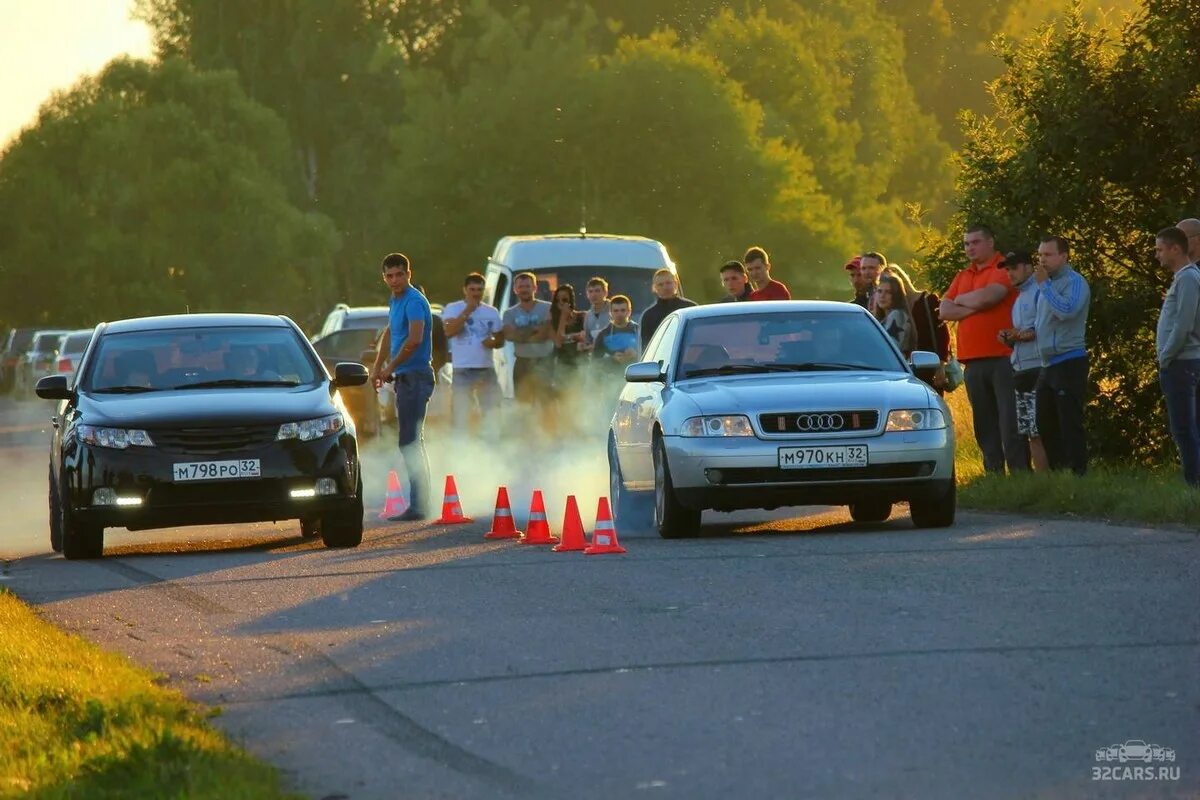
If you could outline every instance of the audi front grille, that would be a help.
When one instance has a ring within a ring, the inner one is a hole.
[[[879,423],[879,412],[875,410],[846,410],[844,411],[823,411],[768,413],[759,415],[760,428],[767,434],[777,434],[798,435],[874,431]]]

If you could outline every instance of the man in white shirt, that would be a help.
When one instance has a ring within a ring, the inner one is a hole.
[[[444,308],[442,316],[449,347],[453,372],[451,391],[452,424],[455,433],[461,435],[469,432],[471,410],[476,409],[481,417],[488,412],[499,408],[501,396],[493,361],[492,350],[502,346],[503,338],[498,335],[502,328],[500,315],[496,309],[482,301],[485,278],[478,272],[466,276],[463,287],[464,300],[452,302]]]

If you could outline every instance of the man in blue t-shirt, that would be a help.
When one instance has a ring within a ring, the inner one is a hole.
[[[592,359],[614,374],[623,376],[625,367],[637,359],[640,351],[639,347],[638,324],[630,321],[632,310],[629,298],[623,295],[616,295],[609,300],[610,325],[598,333],[592,351]]]
[[[390,253],[382,261],[383,278],[391,292],[389,307],[389,323],[382,336],[372,372],[372,381],[377,389],[388,379],[394,380],[399,449],[406,468],[411,489],[410,508],[401,515],[389,518],[394,521],[424,520],[428,517],[429,465],[423,439],[425,416],[434,385],[432,362],[432,317],[429,302],[411,283],[412,274],[409,259],[401,253]]]

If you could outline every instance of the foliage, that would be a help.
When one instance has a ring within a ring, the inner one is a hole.
[[[12,594],[0,590],[0,787],[0,796],[43,798],[184,797],[235,800],[295,797],[281,791],[278,772],[241,752],[205,723],[201,712],[176,692],[156,686],[153,677],[120,657],[107,654],[41,620]]]
[[[1200,60],[1200,20],[1188,0],[1149,0],[1143,13],[1129,21],[1117,35],[1087,25],[1077,13],[1023,45],[1006,44],[1003,53],[1008,70],[994,86],[995,112],[986,118],[969,118],[958,186],[957,231],[970,219],[994,226],[1000,248],[1031,247],[1042,234],[1059,233],[1073,241],[1072,260],[1094,289],[1089,326],[1093,392],[1088,414],[1093,453],[1108,461],[1153,464],[1175,456],[1166,435],[1154,355],[1154,332],[1161,300],[1171,277],[1153,258],[1154,233],[1182,218],[1196,215],[1200,190],[1200,93],[1195,66]],[[945,286],[959,265],[955,237],[934,238],[929,265],[937,285]]]
[[[289,203],[287,187],[287,131],[274,113],[246,99],[232,73],[199,73],[178,59],[156,65],[122,59],[43,106],[39,121],[11,144],[0,161],[0,273],[11,290],[0,295],[0,316],[21,323],[93,324],[97,319],[181,311],[263,309],[285,312],[303,309],[307,295],[325,280],[319,269],[337,243],[328,218],[302,212]]]
[[[1012,475],[986,474],[983,468],[982,455],[973,437],[971,409],[964,389],[948,394],[946,400],[952,412],[957,442],[955,462],[960,505],[965,508],[1035,514],[1062,514],[1116,522],[1154,524],[1176,524],[1200,529],[1200,493],[1186,485],[1175,461],[1162,466],[1094,465],[1082,479],[1067,471],[1048,473],[1035,472]]]

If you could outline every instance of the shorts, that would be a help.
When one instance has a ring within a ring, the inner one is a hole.
[[[1037,426],[1036,389],[1040,373],[1039,367],[1019,372],[1014,374],[1014,390],[1016,406],[1017,429],[1019,434],[1032,439],[1041,437]]]

